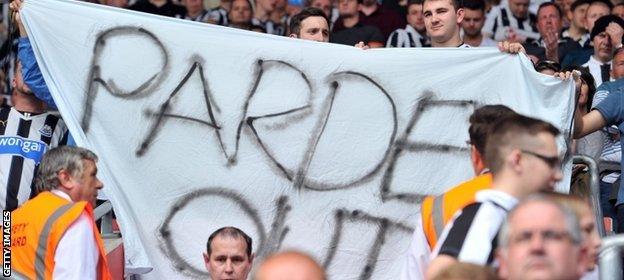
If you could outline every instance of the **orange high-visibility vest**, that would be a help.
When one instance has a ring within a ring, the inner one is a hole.
[[[12,212],[11,251],[12,276],[16,276],[29,279],[52,279],[55,263],[54,259],[57,247],[62,237],[72,223],[78,219],[82,213],[86,211],[89,217],[93,217],[92,207],[85,201],[73,203],[50,192],[42,192],[34,198],[28,201],[20,207]],[[99,250],[100,258],[98,262],[98,279],[111,279],[106,260],[106,256],[102,240],[93,219],[91,219],[93,233]]]
[[[446,224],[452,219],[455,212],[463,208],[467,205],[475,201],[475,193],[484,189],[490,188],[492,183],[492,175],[488,173],[476,177],[459,185],[440,195],[436,196],[430,196],[426,197],[422,204],[421,214],[422,216],[423,230],[427,239],[430,248],[434,248],[437,242],[439,236],[442,232]]]

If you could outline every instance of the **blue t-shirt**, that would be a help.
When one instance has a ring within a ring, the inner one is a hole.
[[[594,108],[599,111],[604,118],[608,126],[611,125],[616,125],[619,131],[621,140],[623,139],[624,129],[624,95],[622,92],[623,88],[621,87],[614,91],[610,92],[605,99]],[[624,188],[624,180],[620,180],[620,189]],[[624,152],[624,141],[620,141],[620,146]],[[624,161],[620,161],[621,168],[624,172]]]

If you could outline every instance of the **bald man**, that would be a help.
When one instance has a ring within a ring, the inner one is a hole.
[[[258,270],[254,279],[259,280],[324,280],[326,279],[324,270],[313,258],[306,254],[294,251],[287,251],[272,255],[264,261]]]

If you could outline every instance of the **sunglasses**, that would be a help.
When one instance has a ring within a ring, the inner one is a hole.
[[[526,150],[521,150],[522,153],[528,154],[538,158],[545,162],[550,168],[556,168],[561,166],[561,161],[559,157],[557,156],[551,156],[553,157],[546,156],[533,152]]]

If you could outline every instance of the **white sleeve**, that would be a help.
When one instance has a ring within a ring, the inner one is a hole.
[[[401,279],[406,280],[425,279],[425,275],[430,259],[430,249],[424,232],[422,220],[422,216],[418,215],[410,246],[406,257],[406,261],[401,274]]]
[[[79,218],[71,225],[60,240],[55,253],[55,266],[53,272],[53,279],[97,279],[97,266],[99,258],[99,253],[94,235],[93,234],[92,226],[87,213],[83,212]]]

